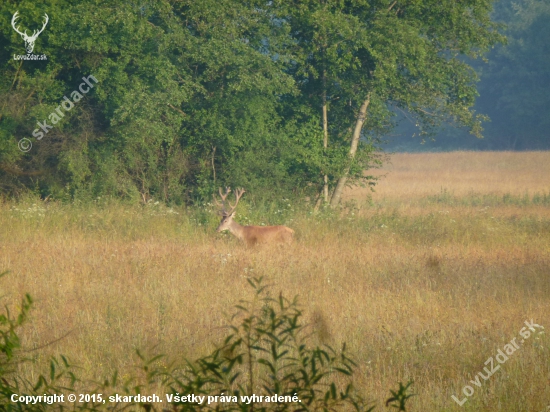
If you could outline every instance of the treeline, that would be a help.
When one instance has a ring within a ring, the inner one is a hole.
[[[17,195],[31,190],[43,197],[86,200],[106,196],[146,202],[151,199],[179,203],[205,199],[220,185],[242,186],[257,197],[309,196],[337,205],[346,184],[373,181],[363,172],[381,162],[375,155],[379,143],[397,124],[395,113],[407,113],[422,135],[429,135],[446,121],[480,135],[482,118],[472,110],[477,92],[475,86],[476,73],[464,58],[476,59],[504,39],[491,19],[492,0],[421,0],[335,0],[317,1],[156,0],[123,2],[107,0],[48,0],[38,3],[28,0],[6,2],[0,13],[0,189],[4,195]],[[48,60],[21,60],[27,53],[21,34],[41,29],[48,14],[49,22],[36,39],[33,54],[46,56]],[[93,85],[80,88],[84,78]]]
[[[390,142],[389,148],[395,150],[469,149],[474,150],[550,150],[550,70],[550,0],[503,0],[495,3],[494,20],[505,24],[506,28],[503,32],[507,38],[507,44],[497,46],[487,54],[487,62],[472,62],[473,66],[479,74],[480,80],[478,84],[479,96],[474,107],[477,113],[489,115],[490,121],[484,124],[483,139],[479,139],[462,130],[449,128],[438,133],[433,140],[427,139],[424,145],[418,145],[419,139],[410,139],[414,131],[409,122],[405,122],[398,136]]]

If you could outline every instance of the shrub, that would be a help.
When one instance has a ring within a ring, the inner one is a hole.
[[[346,352],[345,344],[341,350],[335,350],[329,346],[312,348],[307,345],[308,338],[307,327],[301,323],[302,313],[296,299],[289,300],[281,295],[276,299],[269,296],[261,279],[248,279],[256,293],[253,301],[241,301],[230,320],[229,333],[222,344],[209,355],[188,363],[186,368],[169,377],[174,410],[183,411],[209,410],[216,411],[340,411],[344,410],[371,411],[375,408],[353,387],[353,375],[356,364]],[[401,402],[404,411],[405,400],[412,395],[405,395],[410,384],[400,388],[388,402]],[[182,401],[181,397],[191,394],[205,396],[204,401],[200,405]]]
[[[33,302],[29,294],[24,297],[18,314],[14,318],[7,307],[5,313],[0,315],[0,411],[24,411],[71,410],[86,411],[140,409],[166,411],[166,400],[170,404],[171,410],[184,412],[195,411],[372,411],[374,408],[353,385],[355,363],[346,352],[345,344],[340,351],[327,346],[321,348],[308,346],[307,326],[301,323],[302,313],[296,299],[289,300],[281,295],[276,299],[270,297],[261,279],[248,279],[256,293],[253,301],[241,301],[229,322],[229,335],[210,354],[193,361],[186,360],[183,367],[172,366],[168,368],[159,366],[160,355],[147,359],[138,352],[142,362],[141,370],[145,374],[141,379],[131,378],[120,384],[115,373],[112,379],[101,383],[93,383],[93,388],[85,389],[85,384],[73,374],[71,366],[65,357],[51,358],[49,374],[40,375],[34,384],[19,377],[16,370],[17,363],[30,361],[22,356],[21,346],[17,331],[25,322]],[[124,396],[150,393],[152,387],[168,388],[169,395],[161,396],[163,403],[143,403],[130,398],[122,403],[103,402],[111,395],[118,394]],[[102,398],[90,395],[87,403],[51,402],[53,394],[75,393],[74,385],[79,381],[79,393],[100,394]],[[413,395],[407,394],[410,382],[405,386],[401,384],[398,391],[391,391],[392,396],[385,404],[405,412],[405,402]],[[37,397],[30,403],[12,402],[12,395]],[[188,394],[203,397],[201,402],[188,400]]]

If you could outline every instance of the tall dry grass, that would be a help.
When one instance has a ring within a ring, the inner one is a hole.
[[[62,353],[81,366],[85,375],[99,379],[119,369],[123,377],[134,373],[134,348],[164,352],[172,359],[203,355],[226,334],[224,316],[238,300],[252,297],[245,278],[263,275],[272,286],[273,294],[298,295],[312,326],[316,343],[338,346],[345,342],[358,361],[358,386],[380,404],[397,381],[414,379],[416,396],[410,402],[411,411],[544,411],[550,404],[550,341],[545,333],[532,334],[499,370],[479,387],[468,382],[485,367],[484,362],[518,334],[527,319],[550,329],[550,205],[533,197],[550,193],[550,173],[541,173],[550,166],[550,153],[460,153],[395,155],[387,175],[370,198],[361,188],[347,195],[355,197],[357,206],[340,215],[295,213],[289,225],[297,231],[297,242],[291,247],[264,247],[247,249],[228,236],[214,234],[215,217],[207,212],[194,212],[154,205],[133,207],[116,204],[72,205],[33,203],[3,203],[0,209],[0,269],[10,269],[12,273],[1,285],[5,302],[15,305],[22,292],[30,292],[36,301],[36,310],[23,335],[26,347],[45,347],[33,353],[39,363],[20,372],[31,378],[49,354]],[[473,386],[475,392],[461,408],[450,397],[454,394],[461,400],[464,385]],[[247,220],[245,203],[240,217]],[[447,190],[442,196],[440,184]]]
[[[476,152],[460,151],[445,153],[400,153],[392,155],[382,169],[374,172],[375,175],[385,175],[386,177],[376,188],[373,199],[390,198],[405,202],[440,194],[443,189],[453,195],[459,197],[475,194],[507,194],[519,196],[526,194],[550,192],[550,158],[548,152]],[[346,192],[346,198],[363,200],[370,191],[358,189],[353,189]]]

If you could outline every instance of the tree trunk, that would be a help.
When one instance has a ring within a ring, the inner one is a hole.
[[[353,161],[356,154],[363,125],[366,119],[367,110],[370,103],[370,93],[361,106],[357,118],[354,131],[352,137],[349,155],[349,162]],[[339,204],[343,190],[346,184],[350,168],[349,164],[338,181],[330,202],[330,207],[335,207]]]
[[[327,111],[326,88],[326,71],[323,74],[323,104],[322,108],[323,124],[324,137],[323,142],[323,146],[326,156],[326,150],[328,146],[328,115]],[[323,190],[324,198],[324,202],[328,204],[328,177],[325,172],[324,179],[324,186]]]

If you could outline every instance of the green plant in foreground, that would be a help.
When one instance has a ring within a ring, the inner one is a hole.
[[[398,391],[390,390],[392,396],[386,402],[386,406],[390,406],[396,408],[400,411],[406,411],[406,401],[416,394],[408,394],[407,392],[409,388],[413,382],[409,381],[406,386],[399,382],[399,387]],[[395,401],[398,404],[394,404]]]
[[[84,411],[115,410],[234,411],[370,411],[374,409],[353,385],[355,362],[347,355],[345,345],[339,352],[330,347],[309,347],[307,328],[300,323],[302,314],[296,299],[288,300],[281,295],[276,299],[269,297],[261,278],[248,280],[256,293],[253,300],[240,302],[235,313],[230,319],[229,334],[220,345],[209,354],[194,361],[186,360],[183,367],[172,366],[165,368],[158,367],[159,354],[148,359],[139,353],[145,378],[133,378],[118,383],[117,372],[110,381],[92,384],[93,388],[80,388],[79,393],[102,394],[104,400],[115,393],[124,396],[151,393],[153,388],[168,388],[168,395],[160,394],[164,403],[140,403],[133,397],[120,403],[103,402],[94,396],[88,403],[50,403],[52,395],[73,392],[75,382],[83,383],[71,371],[71,367],[65,357],[61,356],[61,362],[54,358],[50,362],[49,374],[40,375],[34,384],[18,376],[15,366],[29,360],[20,356],[21,346],[17,331],[25,322],[32,304],[31,296],[25,295],[17,317],[12,316],[6,306],[6,313],[0,315],[0,411],[22,411],[75,410]],[[405,403],[412,395],[407,393],[412,381],[405,386],[401,383],[398,392],[391,391],[393,396],[386,403],[405,412]],[[12,395],[41,397],[32,403],[12,402]],[[203,398],[200,402],[189,399],[188,395]],[[66,387],[61,382],[69,382]]]
[[[16,372],[16,367],[18,363],[29,361],[28,359],[21,356],[21,344],[17,331],[26,321],[33,302],[31,297],[27,294],[22,300],[19,313],[14,317],[6,306],[5,313],[0,314],[0,411],[44,411],[55,405],[49,403],[52,395],[61,393],[64,387],[59,384],[65,379],[73,384],[77,378],[69,371],[70,365],[65,357],[60,356],[61,361],[55,358],[50,359],[49,374],[41,374],[35,382],[30,382],[18,376]],[[22,396],[43,396],[32,404],[17,403],[12,401],[12,396]],[[8,273],[2,272],[0,278]]]
[[[237,311],[231,318],[230,332],[221,346],[215,349],[210,355],[188,363],[186,368],[171,377],[172,381],[169,385],[172,389],[174,410],[183,411],[208,410],[219,411],[339,411],[347,410],[368,411],[375,409],[358,392],[352,384],[355,362],[347,355],[345,345],[339,352],[328,346],[311,348],[307,344],[308,336],[305,326],[300,323],[302,314],[295,298],[292,302],[281,295],[276,299],[269,297],[261,279],[248,279],[256,294],[252,301],[243,301],[236,307]],[[205,396],[204,401],[199,404],[180,401],[191,394]],[[401,386],[399,392],[403,407],[408,396],[404,397],[410,383],[405,387]],[[277,401],[272,403],[273,395],[277,395]]]

